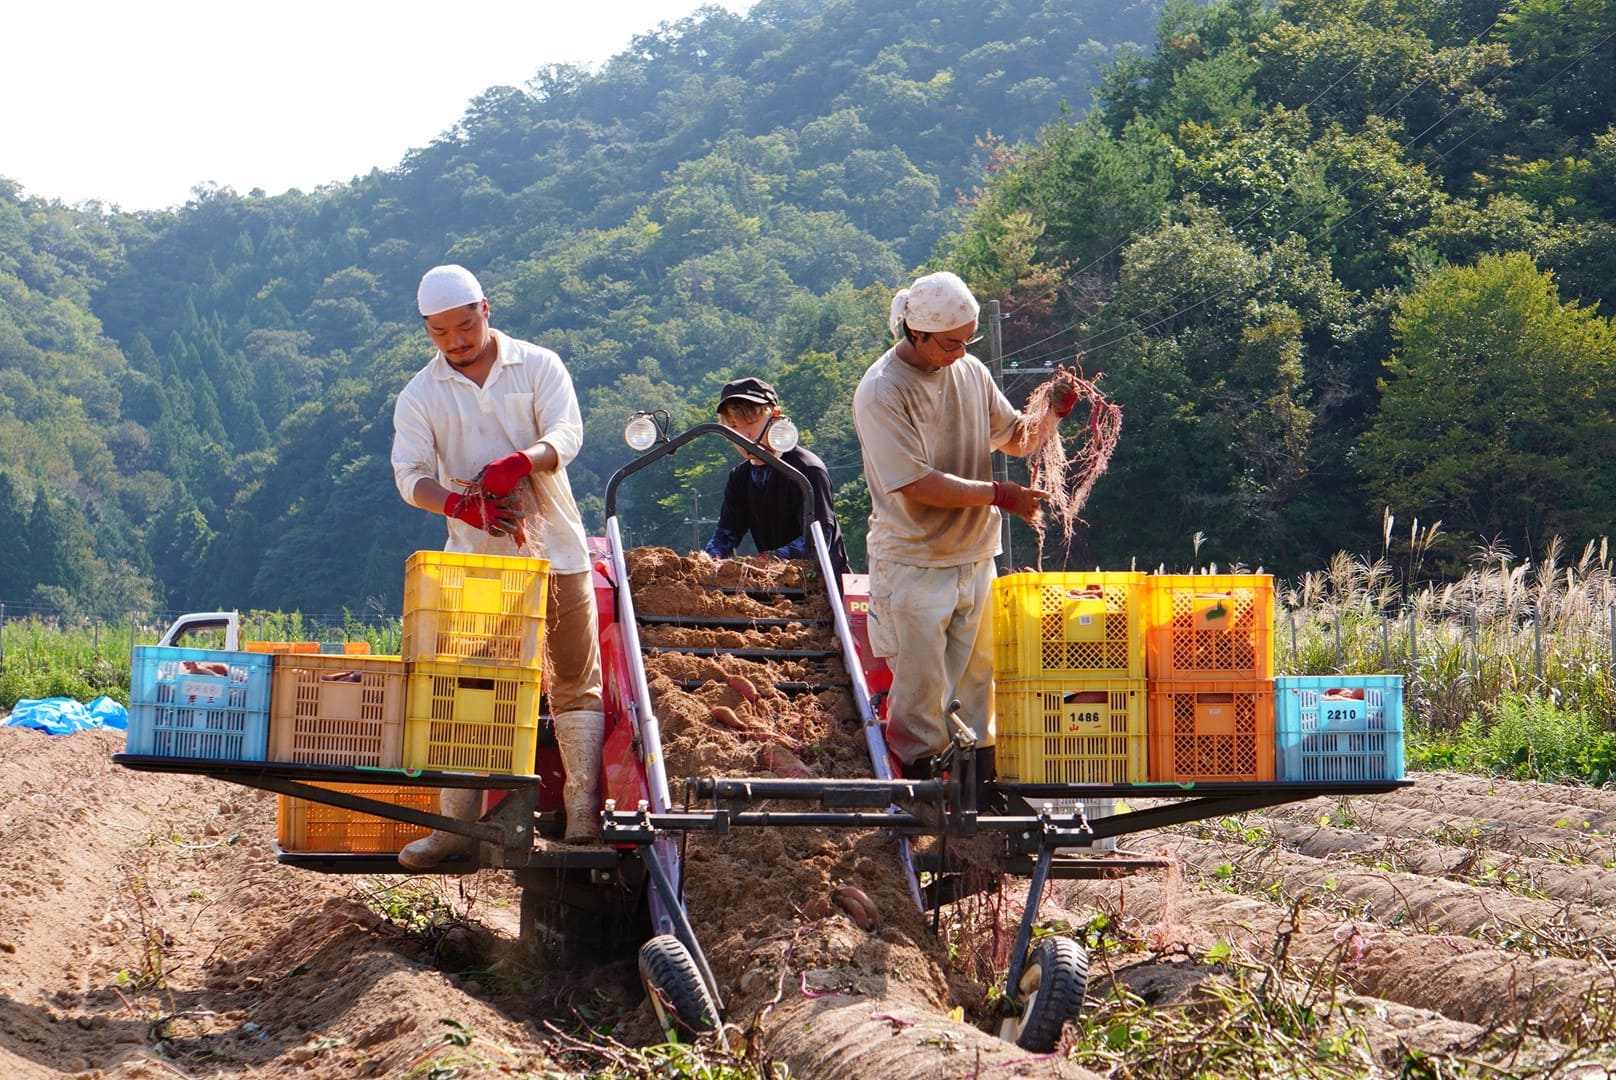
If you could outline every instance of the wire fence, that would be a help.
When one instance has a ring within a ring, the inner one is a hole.
[[[1560,708],[1582,712],[1616,729],[1616,586],[1597,589],[1449,589],[1427,591],[1389,603],[1370,589],[1280,590],[1272,633],[1276,672],[1289,675],[1398,674],[1404,677],[1407,714],[1437,729],[1453,730],[1477,715],[1489,715],[1508,694],[1545,696]],[[118,620],[77,617],[41,604],[0,602],[0,708],[22,696],[42,696],[41,686],[128,690],[130,656],[136,646],[154,644],[182,611],[166,609],[131,613]],[[349,644],[364,642],[372,655],[398,655],[402,646],[402,615],[387,613],[329,613],[246,611],[239,614],[240,642],[313,642],[324,652],[346,652]],[[200,647],[223,647],[205,639],[192,642]]]
[[[130,613],[117,620],[78,616],[47,604],[0,602],[0,670],[25,655],[37,659],[37,654],[84,655],[94,661],[105,661],[126,667],[135,646],[155,644],[174,621],[186,612],[172,608]],[[238,613],[240,641],[313,642],[340,652],[343,644],[365,641],[374,655],[396,655],[402,644],[402,616],[393,614],[247,612]]]

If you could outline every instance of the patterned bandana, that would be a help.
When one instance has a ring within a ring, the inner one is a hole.
[[[970,323],[978,317],[980,306],[962,279],[950,272],[944,271],[919,277],[910,288],[899,291],[893,298],[889,320],[889,328],[895,338],[902,336],[902,328],[906,323],[911,330],[922,332],[940,332]]]

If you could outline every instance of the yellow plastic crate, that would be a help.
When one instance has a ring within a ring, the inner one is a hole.
[[[1224,682],[1197,680],[1149,684],[1150,780],[1156,782],[1267,781],[1275,780],[1276,737],[1273,680],[1240,680]]]
[[[1080,678],[1145,678],[1144,624],[1144,574],[1131,572],[1059,573],[1016,573],[994,579],[993,588],[995,678],[1045,678],[1068,675]]]
[[[283,851],[322,853],[396,853],[409,842],[428,835],[430,830],[424,827],[291,796],[280,795],[277,818],[278,843]],[[370,798],[402,807],[434,813],[439,811],[439,791],[436,787],[332,783],[322,783],[314,786]]]
[[[1143,782],[1147,777],[1146,682],[1142,679],[1097,681],[1044,679],[1003,681],[996,684],[997,742],[996,766],[1000,779],[1025,783],[1104,784]]]
[[[397,768],[401,765],[405,715],[406,669],[401,658],[293,653],[273,657],[269,733],[269,761],[357,767]]]
[[[1273,580],[1271,575],[1190,575],[1151,575],[1147,579],[1148,614],[1146,630],[1147,678],[1158,681],[1267,679],[1273,676]]]
[[[424,662],[409,665],[403,766],[407,768],[492,774],[533,775],[539,725],[540,672],[532,669]]]
[[[548,560],[420,550],[407,558],[405,576],[402,654],[407,663],[469,661],[477,664],[537,668],[541,666],[549,568]]]

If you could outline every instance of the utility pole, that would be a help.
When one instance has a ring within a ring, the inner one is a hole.
[[[988,300],[986,333],[990,362],[990,370],[994,383],[1002,393],[1004,387],[1000,303],[997,299]],[[1011,525],[1012,514],[1001,510],[1001,554],[998,560],[998,571],[1001,575],[1007,573],[1014,565],[1012,550]],[[995,450],[992,455],[992,474],[995,481],[1003,482],[1008,480],[1007,458],[1003,452]]]
[[[702,536],[703,527],[716,524],[716,519],[702,519],[699,512],[699,494],[693,490],[690,494],[691,506],[690,516],[683,522],[691,527],[691,551],[699,551],[705,546]]]

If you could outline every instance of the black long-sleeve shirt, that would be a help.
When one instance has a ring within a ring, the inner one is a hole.
[[[716,558],[730,558],[749,531],[759,552],[783,558],[809,558],[808,541],[803,528],[803,502],[801,490],[793,480],[768,465],[742,462],[730,470],[717,526],[704,550]],[[843,536],[834,511],[829,473],[819,456],[799,446],[780,454],[781,460],[806,476],[813,491],[813,516],[824,532],[833,570],[839,576],[850,571]]]

